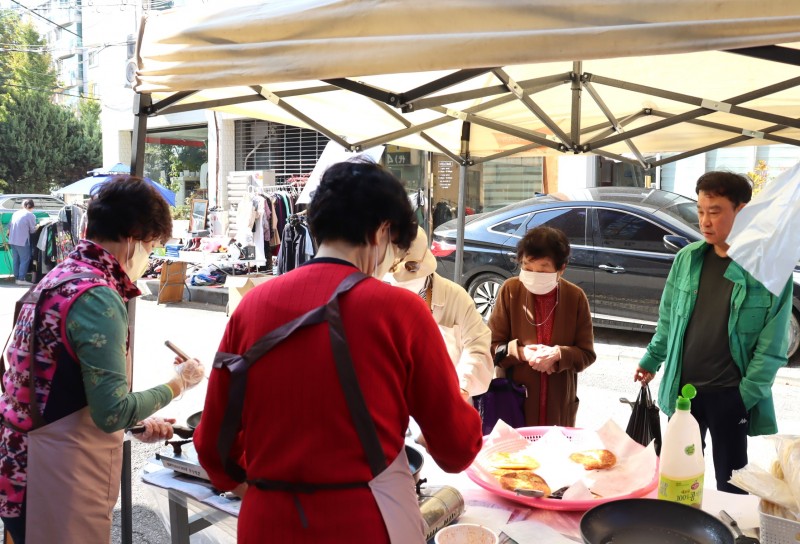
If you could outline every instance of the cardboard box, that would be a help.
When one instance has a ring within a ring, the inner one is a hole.
[[[228,298],[227,315],[231,315],[247,292],[256,286],[277,277],[276,276],[264,274],[252,274],[250,275],[241,275],[237,276],[231,275],[227,276],[224,285],[228,290]]]

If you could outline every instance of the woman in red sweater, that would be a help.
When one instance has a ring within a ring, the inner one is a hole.
[[[418,296],[378,281],[405,253],[416,233],[415,219],[402,185],[387,171],[373,163],[349,162],[334,165],[326,171],[308,209],[309,226],[320,247],[315,259],[250,291],[230,319],[211,374],[202,421],[194,437],[201,463],[218,489],[240,492],[244,496],[238,527],[239,543],[316,542],[424,543],[423,526],[404,450],[404,433],[412,416],[428,439],[428,451],[441,468],[452,473],[465,470],[481,448],[481,421],[476,411],[461,399],[455,370],[430,312]],[[283,326],[324,305],[327,310],[289,332]],[[269,332],[272,341],[240,358]]]

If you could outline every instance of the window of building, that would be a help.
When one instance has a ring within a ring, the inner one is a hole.
[[[323,135],[313,130],[260,120],[236,120],[235,125],[235,169],[239,171],[262,170],[276,170],[276,181],[282,182],[295,175],[309,174],[313,169],[329,139]]]
[[[96,51],[89,51],[88,54],[88,63],[89,67],[96,67],[98,64],[98,59],[99,53]]]
[[[543,189],[543,157],[507,157],[482,164],[483,200],[483,210],[491,210],[532,197]]]

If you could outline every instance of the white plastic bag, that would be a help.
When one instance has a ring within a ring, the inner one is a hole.
[[[800,163],[768,183],[737,215],[731,232],[727,239],[729,246],[728,255],[761,283],[776,296],[780,295],[790,277],[796,264],[800,258]]]

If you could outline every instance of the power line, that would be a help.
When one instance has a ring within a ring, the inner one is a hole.
[[[101,101],[101,98],[88,96],[84,95],[78,95],[64,92],[60,92],[53,89],[49,90],[45,89],[32,87],[13,84],[7,83],[0,83],[0,86],[8,87],[12,87],[30,90],[52,94],[56,94],[66,96],[74,97],[82,99],[89,100]]]
[[[79,38],[81,38],[80,35],[57,23],[37,13],[33,10],[22,4],[16,0],[9,0],[12,2],[20,6],[31,13],[41,18],[49,23],[58,27],[74,35]]]

